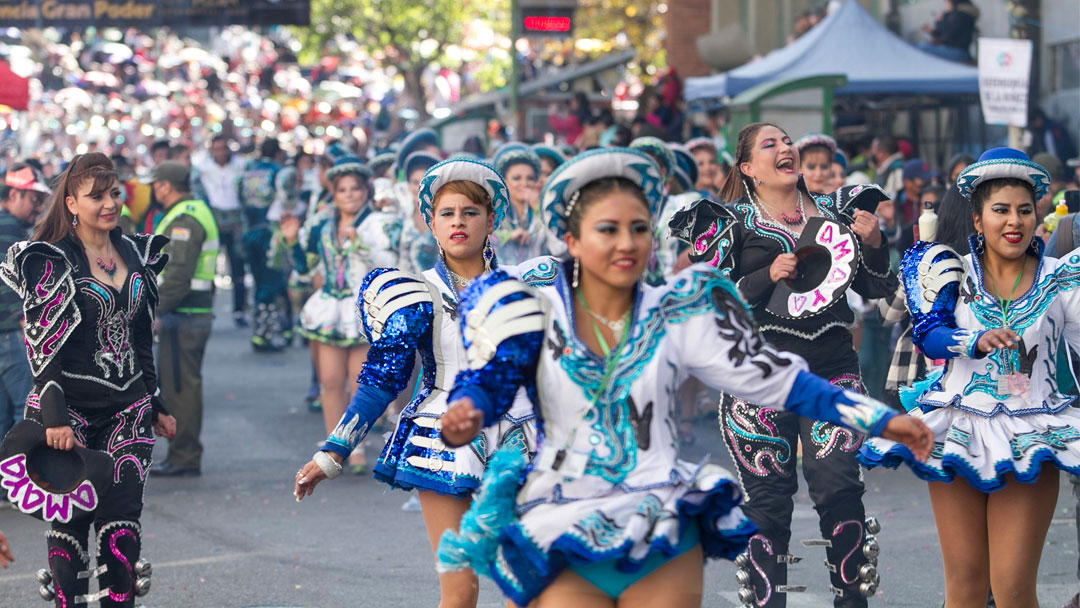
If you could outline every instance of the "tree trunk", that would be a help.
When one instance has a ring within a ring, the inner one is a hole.
[[[420,114],[421,122],[430,117],[426,107],[427,100],[426,93],[422,80],[423,73],[428,64],[424,63],[415,65],[403,70],[405,82],[405,97],[416,111]]]

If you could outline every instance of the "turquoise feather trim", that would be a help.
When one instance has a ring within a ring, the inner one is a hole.
[[[907,413],[919,407],[917,399],[927,392],[933,383],[938,382],[944,373],[940,370],[933,373],[925,379],[914,383],[911,387],[901,387],[899,391],[899,397],[902,405]]]
[[[488,462],[479,492],[471,507],[462,518],[456,533],[449,529],[444,532],[438,547],[436,569],[441,573],[471,568],[477,573],[490,576],[491,565],[495,560],[500,532],[516,519],[515,504],[522,474],[527,462],[520,449],[510,444],[499,449]]]

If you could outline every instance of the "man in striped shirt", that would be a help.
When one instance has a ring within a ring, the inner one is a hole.
[[[21,419],[26,398],[32,387],[33,380],[29,366],[24,345],[22,321],[23,313],[22,300],[8,287],[0,285],[0,439],[4,436],[13,425]],[[28,164],[16,163],[5,173],[3,183],[0,187],[0,249],[5,253],[13,243],[29,238],[29,232],[50,191],[40,174]]]

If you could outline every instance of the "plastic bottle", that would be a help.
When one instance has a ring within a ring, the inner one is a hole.
[[[1053,232],[1056,228],[1061,218],[1068,214],[1068,208],[1063,199],[1055,208],[1055,211],[1045,217],[1043,223],[1048,232]]]
[[[918,220],[919,235],[919,239],[923,241],[933,241],[936,236],[937,216],[931,203],[925,201],[922,211]]]

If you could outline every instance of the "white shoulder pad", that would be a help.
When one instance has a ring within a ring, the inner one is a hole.
[[[475,306],[468,312],[465,321],[464,339],[468,345],[467,358],[470,369],[480,369],[495,356],[499,344],[512,336],[544,330],[544,313],[542,299],[536,296],[531,289],[519,281],[509,280],[495,284],[483,294]],[[494,308],[501,299],[516,293],[526,293],[528,297]]]
[[[922,296],[919,309],[923,313],[927,313],[931,310],[939,292],[947,285],[954,282],[958,283],[963,280],[964,272],[964,265],[962,259],[956,256],[952,249],[944,245],[935,244],[926,251],[917,266],[919,284],[922,289]],[[935,262],[934,259],[946,251],[954,255],[942,259]]]
[[[385,324],[394,313],[408,306],[424,302],[433,302],[427,283],[421,276],[400,271],[388,271],[376,277],[362,294],[364,311],[367,317],[373,342],[381,337]],[[387,288],[387,284],[395,280],[401,280],[396,284]]]

